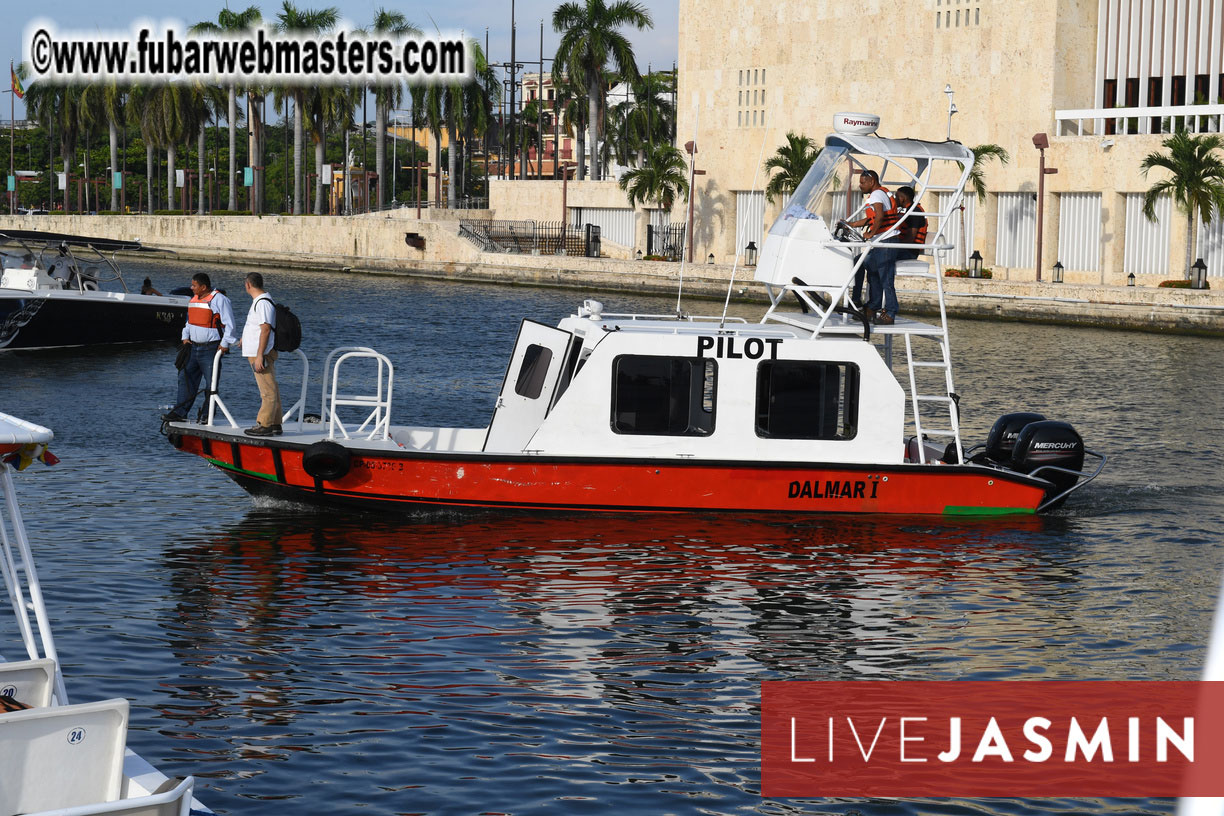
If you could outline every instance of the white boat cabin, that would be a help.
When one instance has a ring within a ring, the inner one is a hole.
[[[873,345],[845,336],[812,338],[792,328],[709,318],[678,319],[664,316],[607,315],[585,312],[565,319],[555,328],[524,320],[490,425],[485,429],[390,428],[392,439],[410,449],[585,457],[642,458],[676,457],[709,460],[764,461],[832,461],[850,463],[897,463],[903,460],[904,392]]]

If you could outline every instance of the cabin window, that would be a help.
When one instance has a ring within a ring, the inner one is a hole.
[[[530,399],[537,399],[541,395],[552,357],[552,351],[544,346],[533,344],[526,349],[515,385],[515,394]]]
[[[756,429],[758,436],[769,438],[842,440],[852,439],[856,435],[859,383],[859,369],[855,364],[814,361],[775,360],[759,363],[757,378]]]
[[[715,416],[716,362],[709,359],[627,355],[616,358],[613,367],[612,428],[616,433],[627,434],[705,436],[713,433]]]

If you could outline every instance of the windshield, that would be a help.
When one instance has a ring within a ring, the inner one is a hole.
[[[845,160],[849,152],[845,147],[825,147],[796,189],[789,202],[770,229],[770,234],[788,235],[796,222],[805,219],[813,219],[826,214],[825,195],[834,184],[835,179],[843,180],[849,176]]]

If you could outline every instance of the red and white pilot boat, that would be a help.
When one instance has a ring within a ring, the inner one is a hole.
[[[1053,508],[1101,472],[1105,458],[1088,450],[1073,426],[1030,413],[1007,414],[996,422],[985,444],[968,450],[962,445],[957,393],[954,389],[940,259],[974,156],[958,143],[881,138],[854,125],[829,136],[817,161],[766,236],[754,277],[770,294],[770,305],[760,324],[733,318],[607,313],[593,300],[554,327],[523,319],[492,418],[485,428],[391,425],[393,364],[375,349],[338,348],[326,359],[317,422],[306,421],[308,376],[304,375],[301,397],[285,416],[283,436],[246,437],[218,395],[212,397],[207,424],[175,423],[163,428],[173,444],[222,470],[250,493],[318,504],[410,511],[464,508],[599,512],[876,513],[978,515],[1029,514]],[[951,192],[945,211],[927,207],[933,241],[918,248],[932,259],[899,262],[898,275],[931,278],[939,298],[938,323],[899,318],[892,325],[871,326],[850,296],[854,273],[877,244],[865,241],[840,221],[856,214],[850,181],[864,168],[876,169],[886,187],[913,186],[919,203],[932,193]],[[377,370],[359,394],[345,387],[363,367]],[[1086,454],[1098,462],[1092,473],[1083,468]]]

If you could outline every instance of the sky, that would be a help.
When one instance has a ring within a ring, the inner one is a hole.
[[[189,25],[205,20],[216,20],[217,13],[226,6],[226,0],[56,0],[54,4],[10,3],[4,12],[6,34],[0,44],[0,61],[21,61],[21,38],[27,24],[35,18],[50,18],[60,31],[126,30],[135,19],[178,20]],[[401,12],[422,30],[461,31],[484,43],[487,28],[491,62],[502,62],[510,59],[511,0],[461,0],[453,3],[383,0],[298,0],[299,9],[316,9],[335,5],[344,20],[356,26],[367,26],[380,8]],[[648,31],[627,30],[641,67],[670,68],[677,57],[678,25],[678,0],[637,0],[650,12],[655,26]],[[514,14],[518,30],[516,58],[522,64],[540,58],[540,21],[544,21],[544,57],[553,55],[559,37],[551,30],[551,15],[561,0],[514,0]],[[229,7],[237,11],[256,4],[268,21],[281,10],[281,0],[230,0]],[[15,118],[25,117],[21,101],[17,100]],[[8,119],[9,110],[0,110],[0,119]]]

